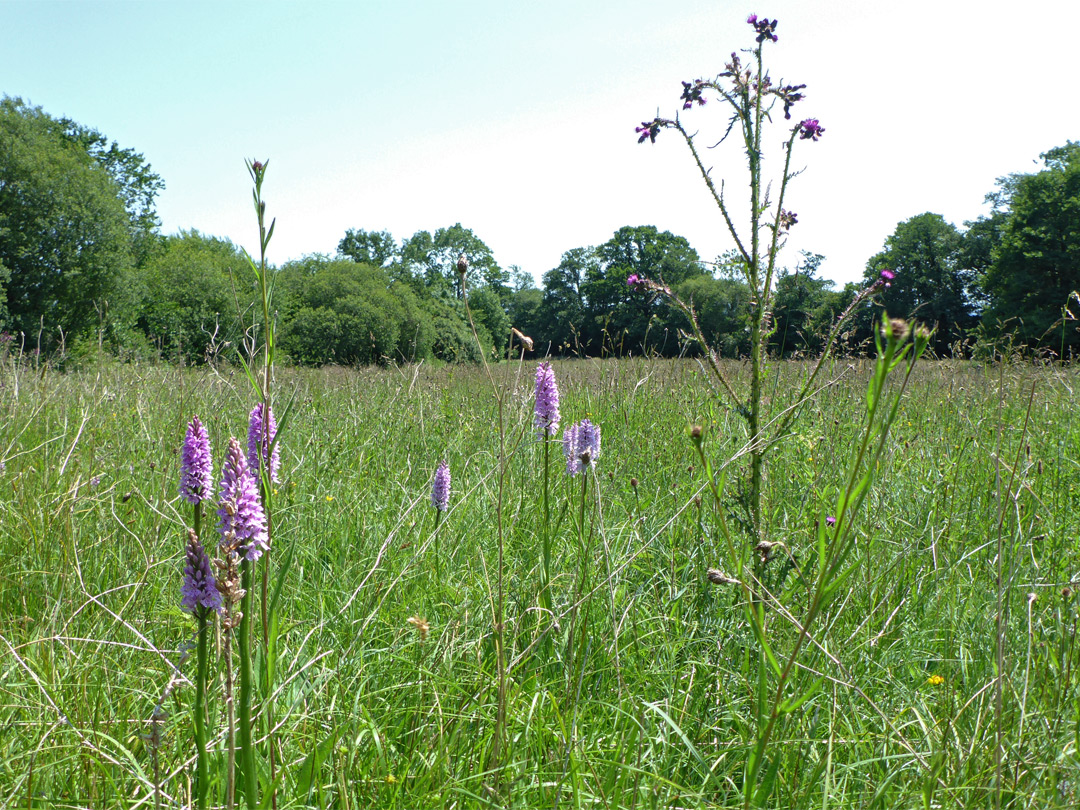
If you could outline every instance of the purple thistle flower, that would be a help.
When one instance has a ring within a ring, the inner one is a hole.
[[[799,123],[800,135],[800,139],[810,139],[814,141],[818,140],[820,136],[824,133],[825,129],[819,125],[819,119],[805,119]]]
[[[642,279],[636,273],[628,276],[625,282],[631,287],[635,287],[642,283]]]
[[[650,142],[655,143],[660,127],[659,118],[652,121],[642,122],[641,126],[635,128],[635,132],[639,134],[638,143],[642,144],[647,138]]]
[[[449,468],[446,461],[441,461],[435,473],[432,489],[431,501],[434,508],[440,512],[444,512],[448,510],[451,484],[451,477]]]
[[[833,516],[827,516],[825,519],[826,524],[830,527],[835,526],[837,519]]]
[[[249,561],[256,561],[269,547],[266,518],[259,495],[257,482],[251,473],[238,440],[230,438],[223,471],[220,493],[220,506],[218,513],[223,545],[227,544],[226,535],[234,534],[239,554]]]
[[[775,43],[779,39],[773,32],[778,24],[778,20],[770,20],[767,18],[760,18],[753,13],[748,16],[746,22],[754,27],[757,34],[756,41],[760,43],[767,39]]]
[[[600,452],[600,427],[591,423],[587,418],[566,428],[563,437],[563,447],[567,462],[567,471],[570,476],[575,476],[588,468],[595,466],[596,460]]]
[[[248,441],[248,464],[253,475],[257,478],[259,474],[260,455],[264,467],[268,465],[270,480],[276,484],[279,480],[280,456],[278,446],[274,447],[273,453],[267,462],[268,451],[276,436],[277,427],[272,408],[268,408],[266,423],[267,432],[264,437],[264,428],[263,403],[259,402],[250,413]]]
[[[534,423],[539,432],[541,438],[550,437],[556,433],[560,421],[559,400],[559,393],[551,363],[546,361],[539,364],[536,372],[535,385],[535,416]]]
[[[189,538],[185,551],[186,564],[184,570],[184,579],[181,593],[182,597],[181,606],[194,614],[199,606],[216,612],[222,609],[222,600],[211,567],[209,557],[194,531],[189,530]]]
[[[212,464],[208,434],[196,415],[188,425],[181,454],[181,473],[180,496],[192,504],[197,505],[203,500],[210,500],[213,489]]]
[[[886,288],[891,287],[891,283],[895,278],[895,273],[889,269],[883,269],[880,273],[880,278]]]

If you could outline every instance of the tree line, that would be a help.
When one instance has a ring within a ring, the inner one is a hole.
[[[603,244],[569,249],[536,287],[533,277],[517,267],[502,268],[484,241],[460,223],[398,240],[389,232],[349,229],[333,256],[311,255],[273,269],[279,347],[293,362],[305,365],[395,363],[432,359],[453,362],[504,356],[512,326],[532,339],[536,352],[570,356],[694,353],[684,316],[660,298],[645,295],[625,282],[632,273],[662,282],[693,305],[704,333],[727,357],[746,353],[752,300],[736,253],[705,261],[684,237],[646,225],[621,227]],[[254,283],[242,252],[229,241],[191,230],[163,236],[153,202],[165,184],[142,155],[75,121],[51,116],[17,98],[0,98],[0,328],[6,342],[68,358],[103,349],[124,358],[153,358],[198,363],[232,359],[243,349]],[[1080,350],[1080,143],[1071,142],[1043,153],[1040,171],[1003,177],[988,196],[992,213],[959,228],[931,212],[902,221],[866,265],[863,282],[838,287],[818,274],[824,256],[805,252],[776,279],[770,348],[776,356],[813,355],[860,288],[890,269],[895,277],[876,302],[854,313],[841,340],[851,353],[867,347],[879,308],[935,326],[933,350],[942,357],[1003,341],[1069,359]],[[469,325],[455,264],[462,254],[468,259],[468,302],[480,344]]]

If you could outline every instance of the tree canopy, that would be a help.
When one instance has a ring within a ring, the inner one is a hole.
[[[1000,326],[1028,345],[1046,345],[1066,355],[1075,354],[1080,348],[1080,333],[1064,311],[1073,292],[1080,291],[1080,143],[1071,141],[1040,155],[1046,168],[1034,174],[1013,175],[999,180],[999,192],[990,196],[997,209],[1007,208],[982,284],[990,302],[983,320],[994,328]]]
[[[105,166],[109,152],[95,156],[79,138],[71,136],[69,127],[19,100],[6,97],[0,100],[0,266],[5,267],[8,328],[23,332],[32,344],[39,334],[43,348],[51,348],[102,321],[123,272],[133,263],[132,219],[125,207],[125,191]],[[95,138],[89,138],[91,147],[100,144]]]

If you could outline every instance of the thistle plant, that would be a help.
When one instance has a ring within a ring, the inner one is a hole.
[[[749,466],[747,493],[749,522],[755,543],[765,538],[767,528],[763,524],[763,480],[766,454],[789,429],[800,408],[813,391],[818,375],[847,319],[867,297],[878,291],[889,279],[882,279],[861,292],[833,326],[821,355],[795,399],[777,413],[767,411],[763,387],[766,374],[768,340],[775,328],[771,312],[777,261],[790,229],[798,223],[798,215],[784,207],[789,182],[801,172],[792,170],[792,157],[797,143],[818,141],[826,133],[818,118],[807,118],[787,125],[781,143],[782,169],[775,183],[768,182],[765,172],[766,135],[777,107],[782,107],[784,121],[792,121],[792,108],[804,99],[806,85],[773,81],[764,65],[764,49],[778,42],[778,21],[751,14],[745,21],[751,26],[755,44],[741,55],[733,52],[723,71],[714,78],[682,82],[681,111],[672,119],[657,117],[636,128],[639,143],[655,143],[661,130],[675,130],[683,138],[731,237],[753,302],[750,312],[750,391],[739,393],[720,366],[718,355],[702,333],[691,301],[686,302],[662,282],[633,274],[626,281],[633,288],[668,299],[684,313],[729,403],[747,423]],[[722,141],[735,129],[747,154],[749,173],[749,197],[745,202],[749,226],[748,234],[736,228],[737,216],[725,195],[724,180],[717,185],[699,150],[697,132],[688,128],[689,113],[715,99],[731,114]],[[776,188],[776,199],[769,198],[771,188]]]
[[[857,542],[856,520],[878,474],[883,470],[888,437],[908,386],[914,366],[929,344],[930,330],[885,316],[876,335],[877,356],[865,399],[866,413],[862,435],[829,515],[822,507],[815,523],[814,559],[799,570],[795,586],[806,590],[797,603],[786,604],[781,595],[769,593],[762,578],[762,569],[781,552],[791,555],[782,542],[761,540],[752,550],[737,542],[726,523],[722,508],[716,511],[734,577],[715,569],[709,571],[709,580],[718,585],[736,585],[743,593],[743,609],[759,645],[756,692],[754,701],[755,741],[745,767],[743,786],[743,807],[764,806],[774,786],[780,752],[769,763],[769,748],[787,718],[815,694],[825,678],[813,682],[808,675],[814,668],[799,666],[801,652],[815,642],[811,631],[859,564],[851,558]],[[766,620],[766,608],[790,622],[797,631],[791,649],[785,653],[775,649]],[[696,427],[690,434],[718,507],[724,484],[724,473],[714,469],[703,448],[703,431]],[[900,385],[888,386],[889,377],[902,368]]]

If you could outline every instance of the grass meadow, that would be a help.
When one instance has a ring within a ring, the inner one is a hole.
[[[707,569],[733,569],[718,529],[718,509],[738,531],[743,467],[736,459],[719,505],[711,497],[687,428],[701,424],[705,453],[717,467],[738,456],[746,441],[745,420],[721,405],[707,373],[692,360],[555,361],[565,424],[587,417],[603,429],[602,450],[587,491],[585,544],[574,526],[581,479],[567,479],[560,447],[552,447],[552,610],[540,601],[543,453],[532,426],[534,362],[498,364],[492,370],[506,390],[505,593],[507,682],[505,743],[496,746],[498,688],[492,617],[498,589],[499,440],[495,398],[482,368],[277,369],[276,402],[295,401],[279,443],[282,456],[269,565],[295,555],[284,585],[278,670],[271,695],[278,807],[447,808],[477,807],[660,808],[743,806],[742,780],[755,736],[756,645],[738,589],[708,581]],[[785,715],[769,754],[774,787],[761,804],[774,808],[1077,807],[1080,803],[1077,621],[1080,555],[1080,376],[1073,368],[943,361],[916,365],[872,493],[857,517],[856,565],[798,657],[798,684],[808,698]],[[209,428],[217,477],[228,436],[244,437],[254,394],[242,371],[108,365],[65,374],[13,365],[9,358],[0,381],[0,746],[0,806],[32,808],[190,807],[194,753],[191,729],[194,621],[179,606],[187,507],[178,499],[179,451],[188,419],[197,414]],[[791,433],[766,459],[765,508],[770,539],[785,544],[765,569],[771,643],[780,653],[793,647],[806,597],[799,576],[815,544],[815,523],[830,512],[864,422],[869,362],[836,360]],[[213,804],[221,805],[224,746],[220,678],[211,687]],[[434,469],[445,458],[453,476],[450,506],[436,532],[430,496]],[[810,368],[787,361],[770,366],[766,396],[782,401]],[[739,385],[749,372],[733,362],[725,369]],[[258,738],[271,730],[259,706]]]

